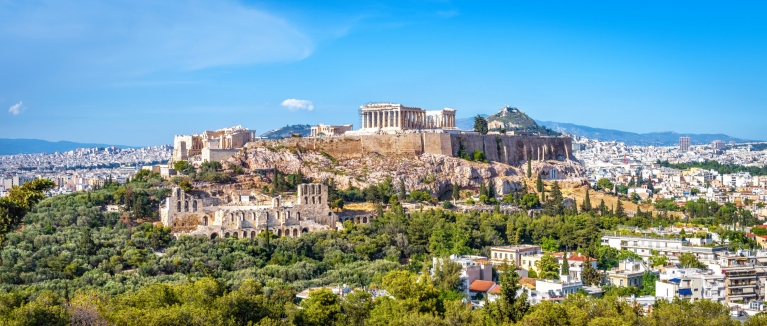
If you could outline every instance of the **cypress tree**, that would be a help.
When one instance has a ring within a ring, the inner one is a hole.
[[[604,201],[604,199],[602,199],[599,206],[599,211],[601,216],[607,216],[608,214],[608,209]]]
[[[528,156],[527,167],[527,178],[531,178],[532,174],[531,165],[531,160]]]
[[[561,271],[560,275],[569,275],[569,264],[567,258],[567,252],[565,252],[563,256],[562,264],[561,267]]]
[[[536,188],[539,193],[542,193],[544,190],[544,185],[542,181],[542,178],[540,174],[537,175],[536,184]]]
[[[495,198],[497,194],[496,195],[495,186],[493,180],[489,180],[487,188],[488,198]]]
[[[479,194],[479,196],[487,196],[487,189],[483,181],[480,185]]]
[[[452,191],[452,198],[455,202],[456,201],[460,199],[460,189],[458,183],[456,183],[458,182],[454,183]]]
[[[581,209],[582,212],[587,213],[591,211],[592,207],[590,200],[590,197],[589,190],[587,187],[586,191],[585,198],[582,204]]]
[[[621,217],[619,218],[625,217],[625,213],[624,209],[620,200],[619,199],[615,208],[615,214],[613,214],[617,217]]]

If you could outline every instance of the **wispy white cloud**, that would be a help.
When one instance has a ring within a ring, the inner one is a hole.
[[[23,104],[23,103],[21,100],[20,102],[16,104],[11,106],[8,111],[9,113],[14,115],[18,115],[23,112],[26,108]]]
[[[287,108],[291,111],[302,110],[312,111],[314,108],[314,106],[312,102],[308,100],[292,99],[285,99],[281,104],[282,106]]]
[[[0,4],[0,42],[17,50],[0,55],[4,62],[57,62],[61,67],[86,68],[88,73],[103,71],[114,74],[140,75],[157,71],[192,70],[219,66],[302,60],[312,53],[314,45],[310,39],[286,20],[264,11],[255,9],[233,0],[211,1],[180,0],[176,1],[139,0],[135,1],[120,0],[107,2],[87,0],[73,2],[49,0],[17,2],[11,5]]]

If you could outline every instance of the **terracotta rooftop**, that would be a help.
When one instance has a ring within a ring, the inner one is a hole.
[[[470,286],[469,290],[472,292],[488,292],[492,287],[496,285],[496,283],[491,281],[477,280],[476,280],[470,284]]]
[[[523,286],[533,289],[535,289],[536,285],[536,279],[527,277],[523,277],[519,279],[518,283]]]
[[[587,258],[591,260],[591,261],[595,261],[596,259],[582,255],[578,254],[579,255],[574,255],[567,258],[569,263],[569,261],[585,261]]]
[[[492,288],[489,293],[494,294],[500,294],[501,286],[497,286]]]

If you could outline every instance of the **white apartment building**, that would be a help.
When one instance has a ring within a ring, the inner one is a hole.
[[[490,261],[495,265],[500,265],[504,263],[513,263],[517,266],[522,266],[522,256],[531,256],[543,253],[540,246],[534,245],[511,245],[509,246],[495,246],[490,248]]]
[[[619,250],[628,250],[634,252],[645,260],[652,255],[653,250],[658,251],[659,254],[668,256],[671,258],[679,257],[682,253],[692,253],[696,255],[699,260],[704,261],[715,262],[719,256],[724,254],[728,251],[726,246],[712,247],[693,246],[689,241],[680,239],[651,238],[646,237],[606,235],[601,237],[601,243]]]

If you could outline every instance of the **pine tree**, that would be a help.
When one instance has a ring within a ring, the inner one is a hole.
[[[531,163],[531,158],[528,157],[527,164],[527,177],[528,179],[531,178],[532,174]]]
[[[560,275],[569,275],[569,264],[567,258],[567,253],[565,252],[563,256],[562,264],[561,267],[561,271]]]
[[[588,188],[586,190],[585,198],[583,202],[581,207],[581,211],[584,213],[587,213],[591,211],[592,209],[591,203],[590,200],[590,192]]]
[[[492,319],[502,324],[511,324],[521,321],[531,307],[527,300],[527,292],[520,291],[521,287],[519,284],[520,277],[516,271],[516,265],[511,265],[505,265],[501,266],[502,273],[500,273],[499,280],[501,292],[499,297],[495,302],[488,304],[488,311]]]

